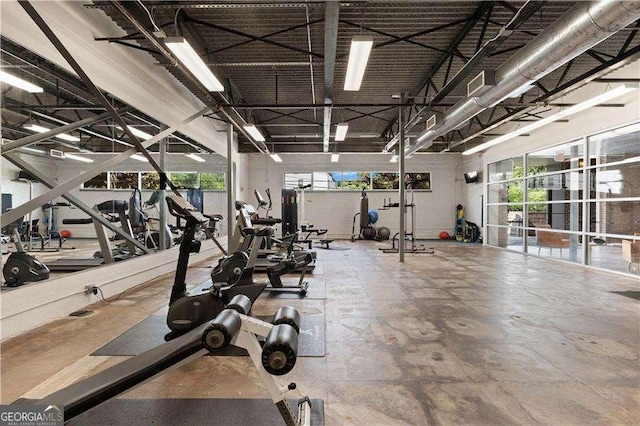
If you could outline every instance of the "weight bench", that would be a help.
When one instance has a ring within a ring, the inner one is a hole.
[[[307,244],[311,250],[313,242],[312,235],[319,237],[327,234],[328,230],[326,229],[317,229],[312,226],[314,225],[301,225],[301,233],[307,233],[302,239],[297,242]],[[328,239],[323,238],[318,241],[322,244],[323,248],[325,244],[323,241],[329,241],[326,244],[326,248],[328,248],[328,244],[334,240],[328,240]]]
[[[320,243],[322,248],[329,249],[329,244],[335,240],[333,239],[320,239],[319,242]]]

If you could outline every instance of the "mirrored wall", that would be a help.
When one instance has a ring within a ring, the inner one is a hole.
[[[614,130],[489,164],[487,172],[487,244],[512,250],[537,254],[622,272],[640,274],[640,160],[640,123]]]

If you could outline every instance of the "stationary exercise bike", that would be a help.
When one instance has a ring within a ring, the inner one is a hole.
[[[167,325],[172,331],[165,336],[165,340],[170,340],[193,329],[202,324],[215,318],[231,300],[235,295],[244,294],[252,304],[266,287],[266,283],[251,283],[240,286],[216,283],[195,293],[187,292],[185,282],[190,254],[199,252],[201,245],[201,241],[195,241],[194,236],[197,228],[202,225],[206,225],[208,219],[193,206],[180,196],[174,195],[166,196],[168,210],[172,215],[186,221],[184,232],[180,246],[176,272],[169,303],[169,309],[167,317]],[[249,311],[242,307],[238,307],[248,316]]]

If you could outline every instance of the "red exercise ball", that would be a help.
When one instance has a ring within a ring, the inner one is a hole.
[[[71,236],[71,232],[68,230],[61,230],[60,232],[60,236],[63,238],[69,238]]]
[[[446,231],[442,231],[439,235],[440,239],[445,240],[449,239],[450,237],[450,236]]]

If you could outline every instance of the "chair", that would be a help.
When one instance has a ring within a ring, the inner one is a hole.
[[[636,264],[636,271],[640,273],[640,240],[633,240],[635,241],[627,240],[622,240],[622,252],[624,260],[628,263],[628,268],[630,272],[632,264]],[[635,236],[640,236],[640,234],[636,233]]]
[[[537,238],[538,254],[540,254],[541,247],[547,247],[550,251],[550,255],[553,248],[560,248],[560,257],[562,258],[562,248],[568,248],[570,243],[569,236],[567,235],[555,232],[541,230],[537,230],[536,233]],[[541,224],[536,226],[539,228],[551,229],[551,226],[547,224]]]

